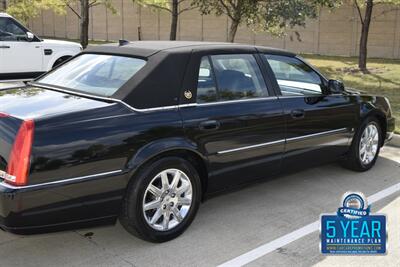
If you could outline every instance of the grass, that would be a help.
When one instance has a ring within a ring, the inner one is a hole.
[[[400,134],[400,60],[382,59],[369,59],[367,66],[370,73],[365,74],[357,70],[357,57],[351,57],[324,56],[314,55],[307,55],[302,56],[308,61],[314,66],[315,66],[327,77],[333,79],[338,79],[343,81],[346,87],[349,87],[372,94],[386,96],[390,101],[393,113],[397,123],[396,128],[396,132]]]

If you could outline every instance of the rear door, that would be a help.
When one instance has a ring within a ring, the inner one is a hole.
[[[287,132],[284,164],[285,168],[292,168],[307,166],[333,160],[345,154],[348,149],[356,119],[356,106],[351,97],[341,94],[331,94],[327,87],[327,81],[317,72],[301,59],[294,56],[263,54],[264,61],[272,71],[276,79],[275,85],[282,95],[279,98],[283,106],[287,124]]]
[[[237,184],[248,182],[255,179],[264,178],[279,171],[284,149],[284,124],[282,108],[276,96],[269,89],[271,83],[263,74],[262,62],[255,51],[235,51],[231,53],[224,50],[208,52],[194,51],[185,81],[185,89],[195,88],[192,90],[185,90],[181,103],[189,105],[181,105],[180,111],[182,115],[185,131],[188,136],[208,158],[210,165],[209,183],[208,187],[209,191],[216,191]]]

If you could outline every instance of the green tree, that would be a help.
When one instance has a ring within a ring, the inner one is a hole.
[[[7,1],[5,0],[0,0],[0,11],[5,11],[7,8]]]
[[[110,2],[113,0],[10,0],[7,12],[20,20],[26,24],[30,18],[34,18],[38,16],[42,10],[46,10],[50,9],[57,13],[61,15],[66,14],[66,10],[69,9],[76,15],[80,22],[80,41],[82,46],[86,48],[88,44],[89,16],[89,9],[95,6],[102,5],[109,9],[114,13],[116,13],[115,9]],[[74,6],[79,4],[80,8],[79,13]]]
[[[368,44],[368,38],[371,24],[373,20],[382,15],[386,13],[395,11],[399,9],[400,4],[400,0],[353,0],[353,4],[357,10],[361,24],[361,31],[360,38],[359,51],[358,66],[361,71],[367,72],[367,66]],[[384,4],[388,4],[388,9],[378,14],[373,15],[373,11],[375,6]]]
[[[53,9],[56,13],[62,13],[63,9],[60,5],[60,0],[10,0],[7,7],[6,12],[15,17],[21,21],[26,24],[30,18],[36,17],[40,15],[41,10]]]
[[[292,27],[299,25],[304,27],[306,18],[313,18],[317,17],[319,7],[323,6],[334,7],[338,1],[332,0],[194,0],[193,5],[197,6],[203,14],[208,14],[213,13],[218,16],[223,15],[227,15],[230,20],[230,28],[228,34],[228,41],[233,43],[239,25],[245,24],[257,30],[262,30],[267,31],[273,34],[282,34],[287,27]]]
[[[80,42],[83,48],[87,47],[89,39],[89,16],[90,8],[101,5],[105,6],[108,9],[113,13],[117,13],[116,9],[112,6],[112,0],[54,0],[62,2],[61,6],[65,9],[68,8],[76,15],[80,22]],[[77,2],[80,6],[80,13],[74,7],[74,6]]]
[[[179,15],[185,12],[196,8],[196,7],[189,4],[185,7],[181,8],[184,2],[188,2],[190,0],[136,0],[137,3],[143,6],[158,10],[169,12],[171,15],[170,39],[171,40],[176,40],[177,32],[177,28]]]

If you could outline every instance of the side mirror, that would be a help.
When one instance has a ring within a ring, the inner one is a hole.
[[[343,82],[342,82],[338,80],[329,80],[328,82],[328,86],[330,93],[334,94],[343,93],[345,90]]]
[[[35,36],[33,33],[29,32],[27,32],[26,35],[27,41],[31,42],[32,41],[34,40]]]

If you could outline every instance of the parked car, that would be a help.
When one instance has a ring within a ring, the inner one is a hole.
[[[14,18],[5,13],[0,13],[0,80],[28,80],[36,77],[53,68],[68,59],[82,51],[81,45],[76,43],[58,40],[41,39],[32,33]]]
[[[345,90],[341,82],[327,79],[301,58],[290,52],[257,46],[219,43],[187,42],[153,42],[149,41],[103,45],[89,48],[61,66],[49,72],[26,87],[0,91],[0,228],[14,233],[25,234],[113,223],[118,219],[129,232],[143,239],[155,242],[167,241],[179,235],[192,223],[201,201],[213,193],[261,179],[266,179],[284,170],[293,170],[324,162],[341,160],[345,166],[356,171],[366,171],[375,164],[381,147],[391,138],[395,125],[388,99],[382,97],[350,93]]]

